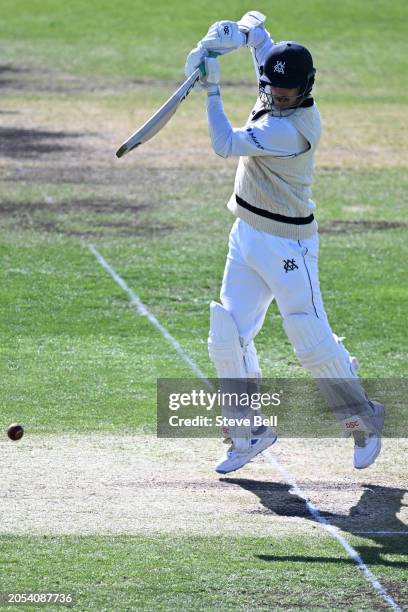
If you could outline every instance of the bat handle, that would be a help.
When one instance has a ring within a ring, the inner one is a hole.
[[[202,76],[204,77],[205,75],[205,62],[203,61],[198,67],[200,70]],[[208,56],[208,57],[213,58],[214,58],[220,55],[220,53],[213,51],[209,51]]]

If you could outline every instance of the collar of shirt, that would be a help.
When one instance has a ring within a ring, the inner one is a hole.
[[[253,112],[251,119],[251,121],[256,121],[262,116],[271,112],[270,110],[263,108],[261,109]],[[308,108],[314,105],[314,101],[313,97],[308,97],[310,98],[307,98],[300,104],[298,108]],[[282,115],[283,118],[286,115]],[[286,109],[289,110],[294,110],[292,109]]]

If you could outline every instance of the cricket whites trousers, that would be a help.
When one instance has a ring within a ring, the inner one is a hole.
[[[313,377],[345,433],[355,435],[354,464],[356,468],[369,467],[379,454],[381,447],[381,433],[384,421],[384,409],[382,405],[371,402],[362,387],[357,374],[357,363],[331,329],[324,308],[319,285],[318,262],[318,234],[304,240],[295,240],[279,237],[256,229],[237,218],[230,233],[228,253],[221,290],[222,307],[234,321],[239,338],[247,379],[260,379],[261,373],[253,340],[262,327],[269,305],[275,299],[283,320],[283,326],[301,364]],[[240,361],[237,357],[236,344],[221,341],[218,345],[215,325],[209,340],[209,351],[217,365],[217,348],[222,348],[219,364],[223,366],[222,355],[230,355],[233,359],[232,364],[239,370]]]
[[[290,315],[300,313],[309,314],[328,324],[320,290],[318,270],[318,234],[304,240],[293,240],[273,235],[256,229],[240,219],[236,219],[230,233],[229,248],[220,295],[223,306],[229,311],[235,321],[244,346],[248,346],[261,329],[269,306],[274,298],[284,320]]]

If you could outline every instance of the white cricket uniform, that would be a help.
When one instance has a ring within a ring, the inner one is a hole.
[[[223,157],[240,156],[235,179],[234,192],[226,206],[237,218],[230,233],[229,248],[220,294],[222,305],[212,302],[208,344],[209,354],[220,379],[260,379],[261,373],[253,339],[261,328],[271,301],[275,298],[283,320],[283,326],[299,360],[314,378],[344,430],[363,432],[365,442],[355,447],[355,467],[368,467],[377,456],[381,447],[380,434],[382,426],[358,379],[354,360],[331,329],[324,308],[319,285],[317,225],[313,213],[315,206],[311,198],[314,153],[320,137],[320,115],[311,96],[293,112],[276,117],[256,105],[247,124],[242,128],[234,130],[224,112],[220,95],[211,91],[206,101],[210,135],[215,152]],[[217,468],[222,473],[236,469],[233,452],[250,454],[253,429],[248,425],[244,430],[223,432],[233,440],[232,455],[225,458]],[[273,44],[269,38],[254,54],[259,69]],[[233,413],[238,412],[238,406],[232,406]]]
[[[300,312],[313,314],[323,320],[327,320],[320,291],[318,271],[318,236],[315,229],[312,236],[300,239],[291,239],[262,230],[247,222],[238,216],[229,236],[229,249],[220,296],[223,305],[233,316],[245,346],[249,345],[261,328],[268,308],[274,298],[283,317]],[[284,163],[287,156],[296,156],[308,150],[309,143],[288,117],[275,117],[269,114],[263,116],[261,120],[251,124],[252,115],[256,112],[257,106],[252,112],[246,125],[238,129],[232,127],[224,112],[220,96],[209,96],[207,105],[209,129],[213,147],[216,153],[222,156],[257,157],[279,156]],[[256,52],[259,65],[274,44],[269,38],[261,49]],[[311,200],[307,204],[310,211],[315,207]]]

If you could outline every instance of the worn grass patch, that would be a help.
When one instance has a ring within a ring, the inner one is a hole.
[[[58,167],[59,153],[63,154],[72,173],[79,173],[78,165],[92,172],[96,166],[102,166],[110,173],[126,168],[128,173],[134,167],[179,168],[234,167],[235,160],[221,160],[211,151],[205,112],[205,100],[202,92],[194,92],[167,126],[150,142],[120,161],[115,158],[114,154],[120,143],[146,121],[173,92],[178,83],[171,82],[166,85],[134,85],[131,94],[127,91],[129,83],[123,90],[118,86],[115,96],[107,90],[102,98],[98,93],[76,96],[73,92],[63,95],[50,93],[52,100],[42,97],[25,101],[12,96],[2,105],[5,111],[20,108],[16,114],[4,116],[0,133],[2,137],[1,151],[5,158],[33,158],[39,155]],[[405,107],[402,103],[378,103],[374,107],[356,100],[351,111],[338,103],[324,102],[320,105],[323,123],[323,133],[317,156],[317,167],[360,170],[398,167],[401,173],[408,163],[407,126]],[[234,125],[241,126],[245,124],[249,111],[255,100],[257,87],[231,85],[225,88],[225,106]],[[70,117],[69,130],[60,131],[68,112]],[[87,181],[84,172],[81,179]]]

